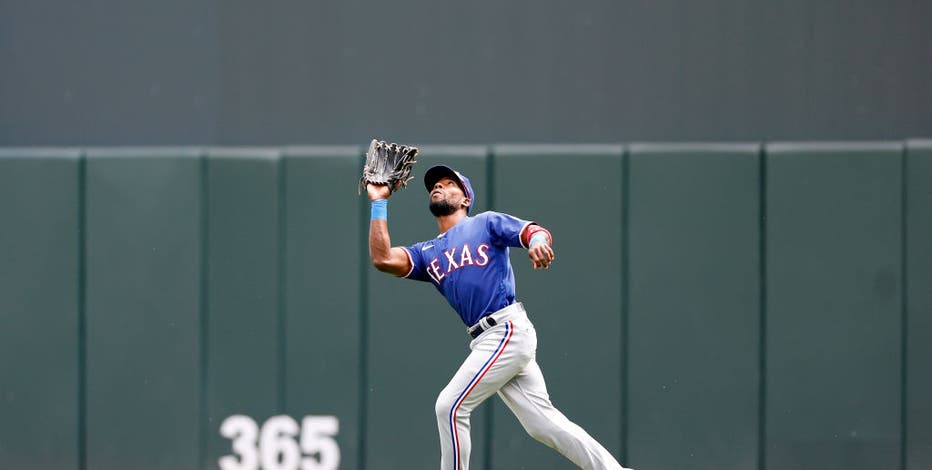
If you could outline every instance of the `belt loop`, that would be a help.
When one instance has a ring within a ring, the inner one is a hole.
[[[491,316],[491,314],[480,319],[480,329],[484,331],[489,329],[490,327],[489,323],[489,319]]]
[[[502,323],[501,317],[508,317],[510,313],[519,312],[525,312],[524,307],[522,302],[516,302],[491,314],[484,316],[472,326],[466,329],[467,333],[474,338],[478,337],[482,333],[492,327]]]

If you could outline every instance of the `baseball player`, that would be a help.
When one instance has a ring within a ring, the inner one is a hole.
[[[441,165],[432,167],[424,175],[431,213],[436,217],[440,234],[435,238],[406,247],[391,246],[387,220],[387,202],[391,192],[388,185],[367,183],[366,188],[371,201],[369,244],[371,261],[378,270],[398,276],[431,283],[447,300],[464,322],[471,337],[470,353],[437,399],[436,410],[441,446],[441,470],[468,470],[470,454],[470,414],[477,406],[496,392],[531,436],[559,452],[581,468],[625,470],[608,451],[581,428],[566,418],[550,401],[542,373],[535,359],[537,343],[536,332],[521,303],[515,301],[514,273],[509,258],[509,246],[526,248],[534,269],[548,269],[554,260],[551,233],[537,223],[492,211],[470,216],[470,210],[476,200],[475,193],[467,177],[449,167]]]

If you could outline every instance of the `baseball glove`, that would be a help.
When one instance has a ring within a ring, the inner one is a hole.
[[[388,185],[391,191],[406,187],[407,183],[413,179],[412,171],[418,151],[416,147],[395,144],[373,139],[366,154],[366,159],[359,185],[359,195],[363,192],[367,183],[382,184]]]

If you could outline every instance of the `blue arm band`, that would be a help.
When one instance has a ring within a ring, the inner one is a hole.
[[[549,244],[549,240],[547,234],[543,232],[537,232],[530,238],[529,242],[528,247],[532,246],[537,243]]]
[[[371,201],[371,220],[387,220],[387,199],[379,199]]]

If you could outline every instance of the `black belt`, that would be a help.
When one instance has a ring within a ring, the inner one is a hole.
[[[488,329],[486,328],[484,329],[478,321],[475,329],[470,332],[471,338],[476,338],[485,331]],[[490,315],[480,319],[480,323],[485,318],[489,328],[496,326],[497,322]]]

